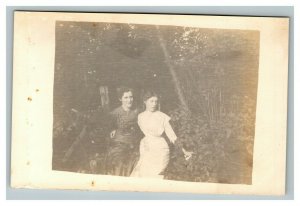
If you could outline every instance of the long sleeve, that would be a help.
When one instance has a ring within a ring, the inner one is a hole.
[[[178,141],[178,138],[173,129],[170,123],[170,119],[171,119],[170,117],[166,115],[165,122],[164,121],[165,132],[167,136],[171,143],[172,142],[174,144],[175,148],[178,148],[176,149],[180,150],[184,149],[184,144],[180,141]]]
[[[108,118],[109,125],[108,126],[108,130],[111,131],[118,129],[118,125],[117,121],[119,110],[118,108],[114,110],[109,113]]]
[[[165,131],[166,134],[170,141],[174,144],[177,139],[177,137],[173,129],[172,128],[172,127],[169,122],[170,118],[168,117],[167,117],[164,123]]]

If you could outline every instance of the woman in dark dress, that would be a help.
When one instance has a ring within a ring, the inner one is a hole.
[[[107,156],[106,162],[107,174],[111,175],[126,176],[130,176],[131,173],[137,161],[138,157],[138,151],[140,138],[139,133],[139,129],[137,123],[138,110],[133,108],[133,89],[123,87],[118,90],[119,99],[122,103],[122,105],[111,112],[112,123],[113,127],[112,131],[110,134],[111,141],[110,142],[110,147]]]

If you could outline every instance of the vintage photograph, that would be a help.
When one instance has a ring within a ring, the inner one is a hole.
[[[180,26],[105,22],[62,21],[58,19],[55,23],[55,48],[53,102],[52,170],[88,174],[161,179],[192,182],[239,184],[251,185],[253,168],[253,147],[255,139],[255,131],[260,43],[260,32],[256,30],[205,28]]]
[[[289,23],[289,18],[277,17],[216,16],[195,15],[112,13],[52,12],[37,12],[15,11],[14,18],[12,134],[11,157],[11,188],[34,188],[38,189],[142,192],[247,195],[284,195],[286,191],[287,114]]]

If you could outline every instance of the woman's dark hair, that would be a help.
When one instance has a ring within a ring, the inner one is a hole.
[[[152,97],[157,97],[159,101],[160,97],[155,91],[146,91],[143,96],[143,101],[145,101]]]
[[[133,95],[134,93],[134,92],[132,88],[122,86],[122,87],[117,88],[117,94],[119,99],[123,99],[121,98],[123,97],[124,93],[128,92],[132,92]]]

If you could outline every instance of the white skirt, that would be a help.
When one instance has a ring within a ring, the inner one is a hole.
[[[138,162],[136,166],[131,174],[132,177],[142,177],[159,178],[163,179],[163,175],[159,174],[164,171],[167,166],[169,162],[169,147],[167,143],[163,137],[155,137],[151,136],[151,137],[146,136],[141,140],[140,145],[140,157]]]

